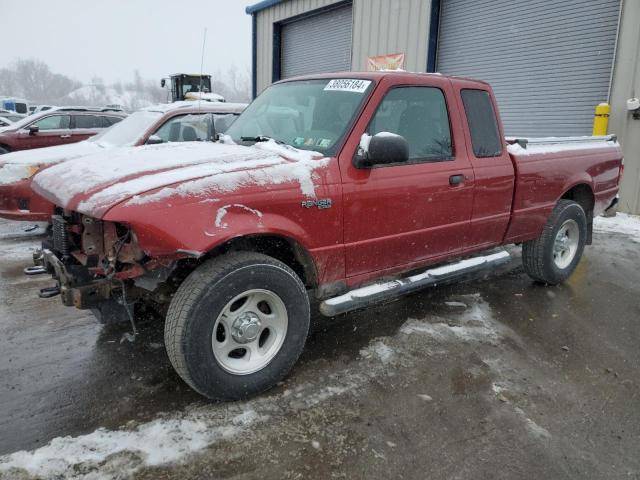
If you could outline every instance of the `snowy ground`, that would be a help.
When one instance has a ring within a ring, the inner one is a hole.
[[[127,327],[102,328],[86,313],[60,306],[59,299],[37,300],[34,293],[51,282],[43,277],[27,278],[20,274],[42,229],[27,233],[16,223],[0,222],[0,416],[0,479],[61,478],[93,479],[286,478],[426,478],[505,478],[640,478],[640,410],[631,407],[640,396],[640,361],[637,351],[640,280],[640,218],[620,215],[611,219],[596,219],[594,242],[568,284],[553,288],[533,285],[514,262],[495,275],[444,288],[429,290],[382,306],[328,320],[316,316],[305,354],[288,380],[269,393],[246,402],[208,404],[188,389],[170,369],[162,343],[162,325],[152,319],[142,326],[143,335],[133,343],[120,341]]]
[[[594,230],[599,232],[614,233],[619,233],[627,235],[635,242],[640,243],[640,217],[622,213],[618,213],[615,217],[598,217],[594,219]]]

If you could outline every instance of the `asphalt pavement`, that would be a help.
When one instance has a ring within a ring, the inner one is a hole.
[[[623,479],[640,478],[640,239],[629,234],[597,231],[576,272],[565,285],[551,287],[534,284],[520,269],[517,248],[512,262],[501,270],[454,285],[430,289],[376,307],[327,320],[316,313],[304,354],[287,380],[268,393],[246,402],[210,403],[193,393],[172,370],[164,349],[161,320],[151,317],[142,321],[138,338],[128,341],[129,325],[102,327],[89,313],[62,306],[59,298],[39,299],[36,291],[53,283],[47,276],[26,277],[22,273],[40,239],[38,232],[24,232],[24,225],[0,221],[0,478],[272,479],[295,478],[454,479]]]

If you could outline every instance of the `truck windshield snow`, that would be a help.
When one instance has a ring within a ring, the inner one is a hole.
[[[325,79],[288,82],[271,86],[253,102],[229,129],[227,133],[235,142],[246,145],[254,143],[263,138],[270,138],[301,149],[318,151],[328,156],[333,155],[370,90],[372,82],[368,80],[344,79]]]
[[[117,147],[128,146],[134,146],[144,132],[162,116],[162,112],[142,110],[131,114],[120,122],[89,139],[89,141],[104,145]]]

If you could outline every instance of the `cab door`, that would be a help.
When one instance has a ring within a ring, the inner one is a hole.
[[[399,271],[438,261],[461,251],[468,231],[472,209],[474,176],[459,124],[459,111],[453,96],[450,81],[433,76],[425,86],[425,77],[418,77],[402,86],[392,85],[386,86],[384,77],[376,91],[384,92],[373,97],[355,128],[355,144],[348,144],[341,155],[340,164],[343,178],[344,226],[346,266],[346,273],[352,284],[385,271]],[[352,162],[361,134],[373,135],[380,132],[390,132],[403,136],[409,144],[410,155],[409,162],[376,166],[365,169],[356,168]]]
[[[468,139],[466,143],[469,157],[474,171],[475,181],[474,199],[467,246],[471,250],[480,250],[502,244],[510,221],[515,179],[514,166],[507,150],[494,98],[490,90],[477,83],[456,78],[454,87],[460,110],[463,114],[462,127]]]
[[[14,148],[18,150],[47,147],[67,143],[71,140],[70,117],[68,114],[54,114],[41,118],[20,131]],[[37,131],[30,131],[30,127],[37,127]]]

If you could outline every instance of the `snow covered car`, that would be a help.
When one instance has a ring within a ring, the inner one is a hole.
[[[179,102],[152,106],[134,113],[112,127],[87,140],[72,144],[6,154],[0,157],[0,217],[14,220],[37,221],[49,221],[53,210],[53,204],[31,190],[31,177],[43,168],[66,161],[117,147],[128,147],[169,142],[206,141],[214,139],[216,134],[223,133],[244,109],[246,104],[231,103],[191,102]]]

